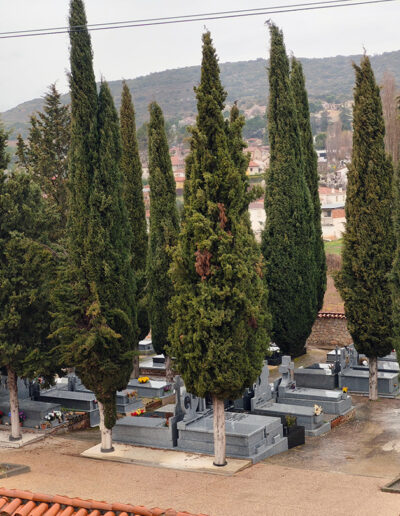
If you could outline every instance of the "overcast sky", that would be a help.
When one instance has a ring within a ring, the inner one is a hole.
[[[400,49],[399,31],[400,1],[390,3],[272,15],[272,20],[284,30],[287,49],[299,57],[321,57],[361,53],[364,46],[370,55]],[[156,71],[199,64],[201,55],[201,37],[204,21],[173,25],[92,32],[95,74],[99,80],[102,74],[107,80],[130,79]],[[0,40],[0,112],[9,109],[20,103],[43,95],[48,85],[56,80],[59,90],[66,92],[68,87],[66,77],[69,66],[67,34],[48,36]],[[238,0],[204,0],[200,1],[170,0],[85,0],[88,23],[97,23],[238,9],[245,9],[299,3],[303,0],[250,0],[245,2]],[[267,31],[263,22],[270,16],[263,15],[244,18],[205,22],[211,32],[221,62],[254,59],[267,56],[269,44]],[[1,0],[0,32],[67,25],[69,0]]]

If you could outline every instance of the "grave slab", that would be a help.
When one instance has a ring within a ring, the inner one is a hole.
[[[172,393],[173,389],[173,384],[169,383],[165,381],[155,380],[150,380],[145,383],[141,383],[136,379],[131,379],[127,385],[127,389],[131,389],[135,390],[140,397],[152,398],[156,397],[161,399],[166,396],[168,396]]]
[[[101,445],[99,444],[81,453],[81,456],[88,458],[101,460],[121,462],[147,466],[164,468],[201,473],[206,473],[224,476],[231,476],[242,470],[247,468],[252,465],[252,461],[243,459],[228,458],[226,467],[218,467],[213,465],[214,457],[202,454],[186,453],[176,449],[172,450],[162,450],[143,447],[138,447],[127,444],[114,443],[114,452],[108,453],[102,453],[100,449]]]
[[[90,392],[77,391],[73,391],[57,388],[50,388],[52,389],[40,391],[38,398],[39,401],[46,401],[52,403],[57,403],[61,406],[69,409],[86,412],[89,414],[90,426],[94,427],[98,425],[100,420],[99,411],[94,393]]]

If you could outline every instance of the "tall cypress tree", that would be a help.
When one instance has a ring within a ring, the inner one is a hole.
[[[314,256],[316,269],[315,284],[316,306],[316,313],[322,308],[324,296],[326,288],[326,262],[321,223],[321,205],[318,190],[318,183],[319,179],[318,170],[317,154],[314,148],[309,109],[308,97],[305,85],[305,80],[301,63],[293,57],[291,61],[291,84],[295,101],[300,131],[304,165],[304,172],[307,185],[310,192],[313,208],[313,212],[314,216],[313,220],[315,236],[314,249]]]
[[[196,91],[198,112],[196,126],[192,128],[190,182],[185,192],[185,214],[171,270],[175,293],[170,304],[173,322],[170,332],[171,351],[176,358],[178,369],[183,377],[187,390],[198,396],[212,395],[214,411],[214,441],[215,465],[225,465],[225,432],[224,399],[237,397],[255,380],[261,369],[263,356],[266,350],[268,319],[264,305],[266,293],[262,278],[263,272],[262,257],[245,216],[248,206],[241,167],[235,164],[229,142],[227,126],[223,118],[224,102],[226,94],[221,85],[218,62],[209,31],[203,35],[203,55],[200,84]]]
[[[304,352],[305,345],[315,319],[316,307],[314,286],[316,273],[314,254],[315,237],[313,219],[313,208],[304,173],[303,155],[297,113],[289,77],[289,63],[283,40],[283,33],[274,25],[270,25],[271,41],[269,77],[270,90],[268,120],[271,158],[266,180],[265,208],[266,212],[266,222],[262,237],[262,251],[266,261],[267,270],[266,275],[269,293],[269,305],[273,323],[272,338],[282,351],[295,356]]]
[[[377,399],[377,358],[386,355],[392,348],[393,325],[392,320],[392,306],[389,275],[394,257],[393,204],[393,171],[391,162],[385,154],[384,137],[385,132],[379,86],[377,86],[369,58],[364,56],[359,67],[354,64],[356,82],[354,91],[352,164],[349,168],[346,201],[346,231],[344,235],[343,264],[337,282],[344,301],[348,328],[358,352],[365,354],[369,359],[369,396],[371,400]]]
[[[69,187],[70,195],[68,225],[71,257],[78,268],[84,263],[87,250],[85,244],[87,232],[89,213],[89,200],[95,165],[97,164],[97,94],[95,78],[93,67],[93,57],[90,36],[86,28],[87,23],[83,0],[71,0],[69,21],[70,27],[81,27],[70,32],[70,63],[71,123],[71,137],[69,157]]]
[[[393,345],[397,353],[397,356],[400,357],[400,161],[396,168],[394,176],[394,218],[393,216],[394,223],[395,245],[396,244],[391,277],[392,297],[393,321]]]
[[[147,273],[148,281],[148,303],[153,347],[157,353],[167,353],[166,366],[167,379],[172,381],[172,375],[170,357],[166,350],[168,343],[168,331],[171,324],[171,318],[168,311],[168,307],[173,291],[172,281],[168,274],[172,259],[172,250],[176,246],[179,229],[179,223],[176,202],[176,189],[169,151],[162,109],[154,102],[150,104],[149,145],[150,201],[150,231],[148,265]]]
[[[21,135],[22,134],[18,134],[17,139],[17,143],[15,155],[16,157],[16,164],[23,168],[27,168],[28,164],[28,148]]]
[[[118,117],[107,83],[102,83],[98,99],[89,97],[93,92],[92,83],[85,80],[94,78],[93,74],[81,69],[91,65],[91,52],[89,36],[85,27],[78,32],[71,31],[71,70],[72,126],[70,182],[72,186],[68,223],[71,236],[69,246],[69,262],[64,271],[54,298],[55,320],[53,336],[61,341],[65,363],[76,367],[85,385],[95,393],[99,403],[102,440],[102,451],[112,451],[111,429],[116,419],[115,392],[125,387],[128,381],[132,367],[133,347],[137,337],[135,306],[135,284],[130,260],[131,236],[123,195],[123,181],[119,165],[121,154],[121,146]],[[82,1],[72,0],[70,24],[84,26],[86,22]]]
[[[121,168],[124,184],[124,197],[132,233],[131,250],[132,266],[135,273],[137,288],[139,339],[143,339],[148,333],[150,328],[145,298],[147,250],[148,242],[146,216],[143,195],[142,170],[136,134],[135,113],[131,94],[125,81],[123,81],[120,114],[120,122],[122,147]],[[134,378],[139,376],[139,360],[136,354],[134,362]]]

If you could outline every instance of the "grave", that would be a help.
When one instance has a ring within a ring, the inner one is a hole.
[[[98,425],[100,420],[98,407],[95,395],[91,392],[77,391],[71,391],[66,388],[53,387],[49,389],[40,391],[36,398],[40,402],[58,403],[61,406],[65,408],[77,411],[87,412],[89,415],[90,426],[94,427]]]
[[[226,412],[225,417],[226,445],[226,455],[235,458],[249,458],[255,463],[268,457],[282,452],[288,449],[287,437],[283,437],[283,427],[279,418],[242,413]],[[177,423],[178,435],[178,449],[199,453],[214,454],[213,419],[213,410],[207,407],[204,399],[185,393],[183,400],[183,405],[185,414],[183,419]]]
[[[138,379],[131,379],[127,385],[127,389],[135,390],[140,397],[153,398],[158,398],[162,399],[170,396],[173,392],[173,384],[165,381],[157,380],[149,380],[144,383],[139,382]]]
[[[296,417],[298,426],[304,426],[306,436],[317,436],[330,431],[331,427],[330,422],[325,422],[323,412],[316,415],[314,407],[291,404],[275,403],[271,387],[269,383],[269,374],[268,363],[265,361],[261,374],[254,387],[254,396],[251,400],[251,412],[257,415],[261,415],[281,417],[291,416]]]
[[[142,400],[136,396],[132,394],[136,392],[131,389],[126,389],[122,391],[118,391],[116,395],[116,403],[117,413],[125,415],[128,415],[133,412],[144,407]]]
[[[150,354],[154,353],[154,349],[152,345],[152,340],[150,339],[146,339],[139,341],[138,348],[139,353],[143,355],[146,354]]]
[[[340,368],[338,362],[330,363],[331,364],[316,363],[306,367],[301,367],[294,370],[294,377],[297,387],[304,387],[326,389],[330,390],[338,388],[338,373]]]
[[[39,428],[41,424],[46,422],[45,417],[50,413],[56,411],[61,411],[61,405],[58,403],[39,402],[28,399],[19,400],[19,411],[24,413],[26,418],[23,422],[23,426],[30,428]],[[10,418],[8,415],[10,411],[10,407],[9,400],[1,399],[0,402],[0,410],[5,414],[2,418],[3,422],[10,424]],[[59,423],[56,419],[51,426],[55,426]]]
[[[281,365],[278,370],[282,373],[282,378],[278,384],[276,384],[277,390],[277,402],[281,404],[312,406],[316,405],[321,406],[324,412],[328,414],[333,414],[342,415],[348,412],[352,407],[351,397],[347,393],[336,390],[320,389],[301,387],[297,387],[296,382],[291,377],[291,373],[294,369],[294,365],[289,356],[283,356]]]
[[[159,411],[155,412],[145,413],[139,416],[128,416],[117,420],[112,432],[113,439],[115,442],[169,449],[173,448],[177,446],[177,422],[183,418],[184,414],[182,407],[180,394],[183,383],[178,375],[175,379],[174,387],[176,398],[174,413],[163,412]]]

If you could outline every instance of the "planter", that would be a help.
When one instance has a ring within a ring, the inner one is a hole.
[[[41,423],[40,427],[42,430],[46,430],[47,426],[47,424],[45,423]]]
[[[288,448],[290,449],[297,446],[305,444],[305,426],[299,426],[295,425],[290,427],[284,427],[284,435],[288,440]]]

